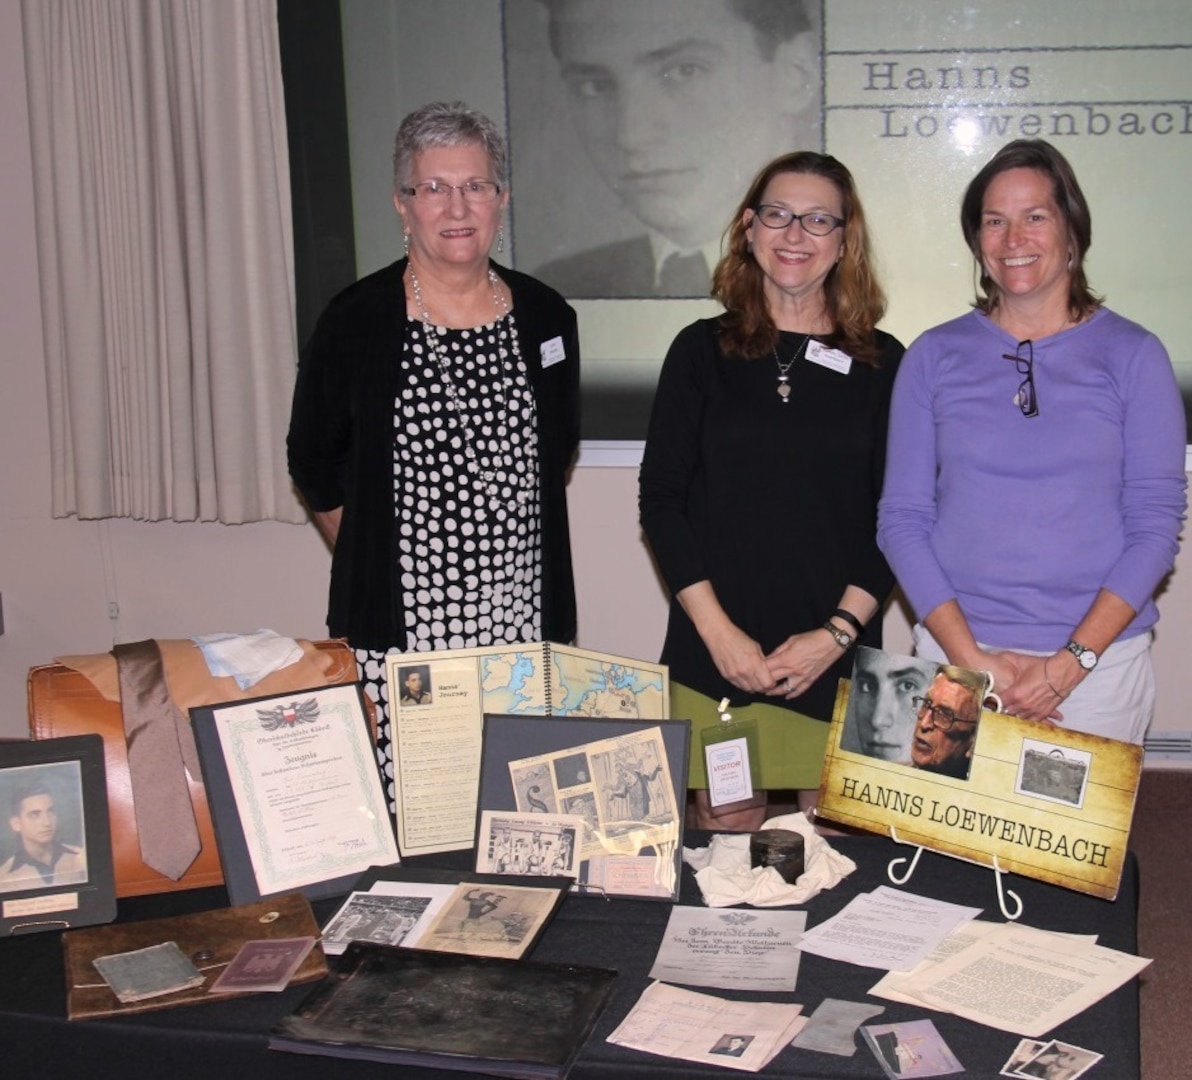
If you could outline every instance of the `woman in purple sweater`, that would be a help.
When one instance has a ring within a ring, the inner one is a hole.
[[[1020,139],[1002,148],[970,183],[960,209],[963,232],[981,271],[976,310],[922,334],[905,356],[893,392],[885,484],[879,510],[879,542],[922,623],[914,629],[919,654],[992,673],[1006,712],[1128,741],[1141,742],[1155,705],[1150,633],[1158,617],[1152,593],[1173,564],[1185,508],[1185,418],[1168,355],[1155,335],[1107,309],[1088,286],[1082,264],[1092,238],[1089,209],[1068,161],[1045,141]]]

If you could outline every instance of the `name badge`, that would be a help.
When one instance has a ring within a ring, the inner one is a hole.
[[[557,336],[541,344],[540,348],[542,368],[545,369],[565,359],[565,347],[561,336]]]
[[[807,360],[842,374],[847,374],[851,371],[852,358],[847,354],[839,350],[829,348],[821,343],[813,340],[809,344],[805,355]]]

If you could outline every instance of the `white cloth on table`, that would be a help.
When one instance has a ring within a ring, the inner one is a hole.
[[[692,868],[706,904],[712,908],[745,903],[761,907],[802,904],[824,890],[835,886],[857,867],[853,860],[835,851],[800,812],[771,818],[764,824],[763,829],[784,829],[798,833],[804,837],[805,872],[792,884],[788,884],[773,867],[751,867],[750,850],[750,834],[720,834],[713,836],[710,847],[697,849],[684,848],[684,859]]]

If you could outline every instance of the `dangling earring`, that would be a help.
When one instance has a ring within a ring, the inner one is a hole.
[[[504,248],[504,231],[503,226],[498,229],[496,250],[498,254],[502,253]]]
[[[405,257],[409,257],[409,252],[410,240],[408,232],[404,232],[403,235],[404,247],[404,251]]]

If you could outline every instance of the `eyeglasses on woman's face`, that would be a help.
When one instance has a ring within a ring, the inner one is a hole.
[[[818,210],[798,215],[784,206],[772,204],[761,204],[754,209],[755,218],[763,225],[771,229],[787,229],[793,220],[798,222],[802,229],[810,235],[819,236],[826,236],[838,228],[842,228],[847,222],[843,219]]]
[[[432,179],[399,190],[402,195],[417,197],[419,201],[441,206],[450,202],[455,191],[459,191],[465,202],[473,204],[486,204],[494,202],[501,194],[501,185],[493,180],[473,179],[458,185],[449,184],[442,180]]]

